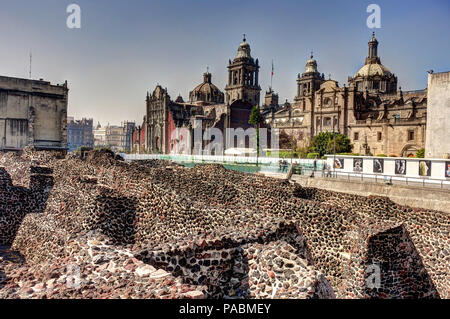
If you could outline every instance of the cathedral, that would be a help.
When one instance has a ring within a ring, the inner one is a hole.
[[[326,79],[318,70],[318,65],[312,54],[310,58],[306,63],[305,71],[297,76],[297,93],[292,103],[287,102],[283,105],[278,105],[277,97],[271,88],[266,93],[265,103],[262,107],[265,115],[267,125],[281,130],[295,138],[299,146],[307,146],[313,137],[321,132],[337,132],[347,135],[354,146],[352,152],[365,155],[410,156],[414,154],[425,145],[427,94],[426,90],[404,92],[397,88],[397,77],[385,66],[381,63],[381,59],[378,54],[378,43],[374,33],[368,44],[368,55],[363,66],[353,76],[348,78],[348,86],[339,86],[338,82],[330,78]]]
[[[185,102],[180,95],[173,101],[168,93],[167,88],[157,85],[151,94],[147,92],[146,105],[146,114],[143,125],[145,132],[145,150],[150,153],[161,153],[168,154],[174,151],[175,143],[179,142],[179,137],[172,136],[176,128],[185,128],[192,132],[198,125],[202,125],[202,131],[208,128],[217,128],[223,132],[227,128],[241,128],[246,129],[250,127],[248,123],[249,117],[252,107],[260,104],[260,93],[261,89],[258,83],[259,62],[252,57],[250,46],[244,37],[243,42],[239,45],[237,56],[228,62],[228,80],[224,94],[212,81],[212,74],[208,71],[203,74],[203,82],[196,86],[189,94],[189,100]],[[197,147],[191,140],[192,148]],[[189,134],[193,140],[194,134]],[[179,152],[188,151],[178,149]]]
[[[412,156],[425,145],[425,135],[427,90],[403,92],[397,85],[397,77],[381,61],[378,51],[378,43],[374,32],[368,44],[368,54],[363,65],[353,76],[348,78],[348,85],[340,86],[338,82],[330,78],[325,79],[324,74],[319,72],[318,65],[312,53],[306,64],[304,72],[298,75],[296,82],[296,95],[291,103],[278,104],[278,96],[270,86],[266,92],[263,105],[260,106],[259,61],[252,57],[250,45],[245,38],[238,48],[237,56],[228,62],[228,73],[227,84],[223,93],[212,81],[212,74],[208,71],[203,74],[203,82],[189,92],[189,100],[185,102],[180,95],[173,101],[166,89],[158,84],[152,93],[147,92],[145,121],[139,131],[139,150],[151,153],[172,153],[177,139],[172,136],[174,129],[183,127],[191,131],[201,124],[203,130],[207,128],[217,128],[223,131],[227,128],[249,128],[248,120],[252,106],[259,105],[265,118],[265,126],[278,129],[295,138],[299,147],[308,145],[313,137],[321,132],[338,132],[347,135],[354,146],[353,152],[365,155]]]

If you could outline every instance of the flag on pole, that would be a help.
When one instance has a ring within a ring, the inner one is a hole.
[[[270,87],[272,88],[273,79],[274,71],[274,66],[273,61],[272,59],[272,63],[271,78],[271,83]]]

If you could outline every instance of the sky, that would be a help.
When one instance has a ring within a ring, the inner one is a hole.
[[[0,0],[0,75],[28,78],[32,51],[32,79],[42,78],[55,84],[68,80],[69,90],[68,115],[76,118],[87,117],[104,125],[132,121],[141,124],[145,111],[145,99],[147,91],[152,92],[158,83],[167,88],[172,100],[180,94],[187,101],[189,92],[202,81],[202,75],[208,66],[214,83],[223,91],[226,84],[228,59],[234,59],[244,32],[251,47],[251,55],[260,61],[261,102],[269,85],[272,60],[275,68],[273,87],[279,94],[280,102],[292,101],[296,93],[296,76],[303,72],[311,51],[318,63],[319,72],[329,75],[343,87],[362,65],[367,54],[367,44],[374,30],[380,44],[378,50],[382,63],[398,76],[398,81],[403,90],[425,89],[427,84],[427,71],[431,69],[437,72],[450,71],[450,29],[450,0],[407,1],[319,0],[310,1],[296,0],[208,0]],[[81,29],[69,29],[66,24],[68,4],[77,3],[81,9]],[[373,2],[381,7],[381,29],[369,29],[365,23],[369,15],[365,10]]]

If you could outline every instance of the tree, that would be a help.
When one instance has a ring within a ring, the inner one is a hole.
[[[425,150],[426,149],[422,148],[418,150],[416,154],[416,157],[419,158],[424,158],[425,156]]]
[[[297,143],[296,139],[292,136],[288,135],[285,130],[281,130],[280,134],[279,135],[279,148],[282,149],[291,149],[293,145],[296,145]]]
[[[339,153],[344,153],[351,152],[353,147],[350,142],[350,139],[346,135],[338,133],[328,132],[322,132],[314,137],[312,140],[309,152],[314,153],[312,152],[319,153],[320,157],[324,156],[326,154],[333,154],[334,152]]]
[[[256,130],[256,146],[257,158],[256,165],[258,166],[259,151],[260,147],[260,143],[259,128],[261,123],[263,123],[264,119],[260,111],[258,106],[253,106],[253,107],[250,114],[248,123],[254,126]]]

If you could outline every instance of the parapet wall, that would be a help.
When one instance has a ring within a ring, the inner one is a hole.
[[[294,181],[304,187],[309,187],[329,190],[331,191],[342,192],[364,196],[368,196],[372,195],[379,196],[385,196],[397,204],[408,206],[441,211],[450,213],[450,190],[442,189],[416,187],[412,186],[394,184],[388,185],[381,183],[373,183],[365,181],[363,182],[355,180],[349,181],[342,179],[331,179],[311,178],[294,176]]]

